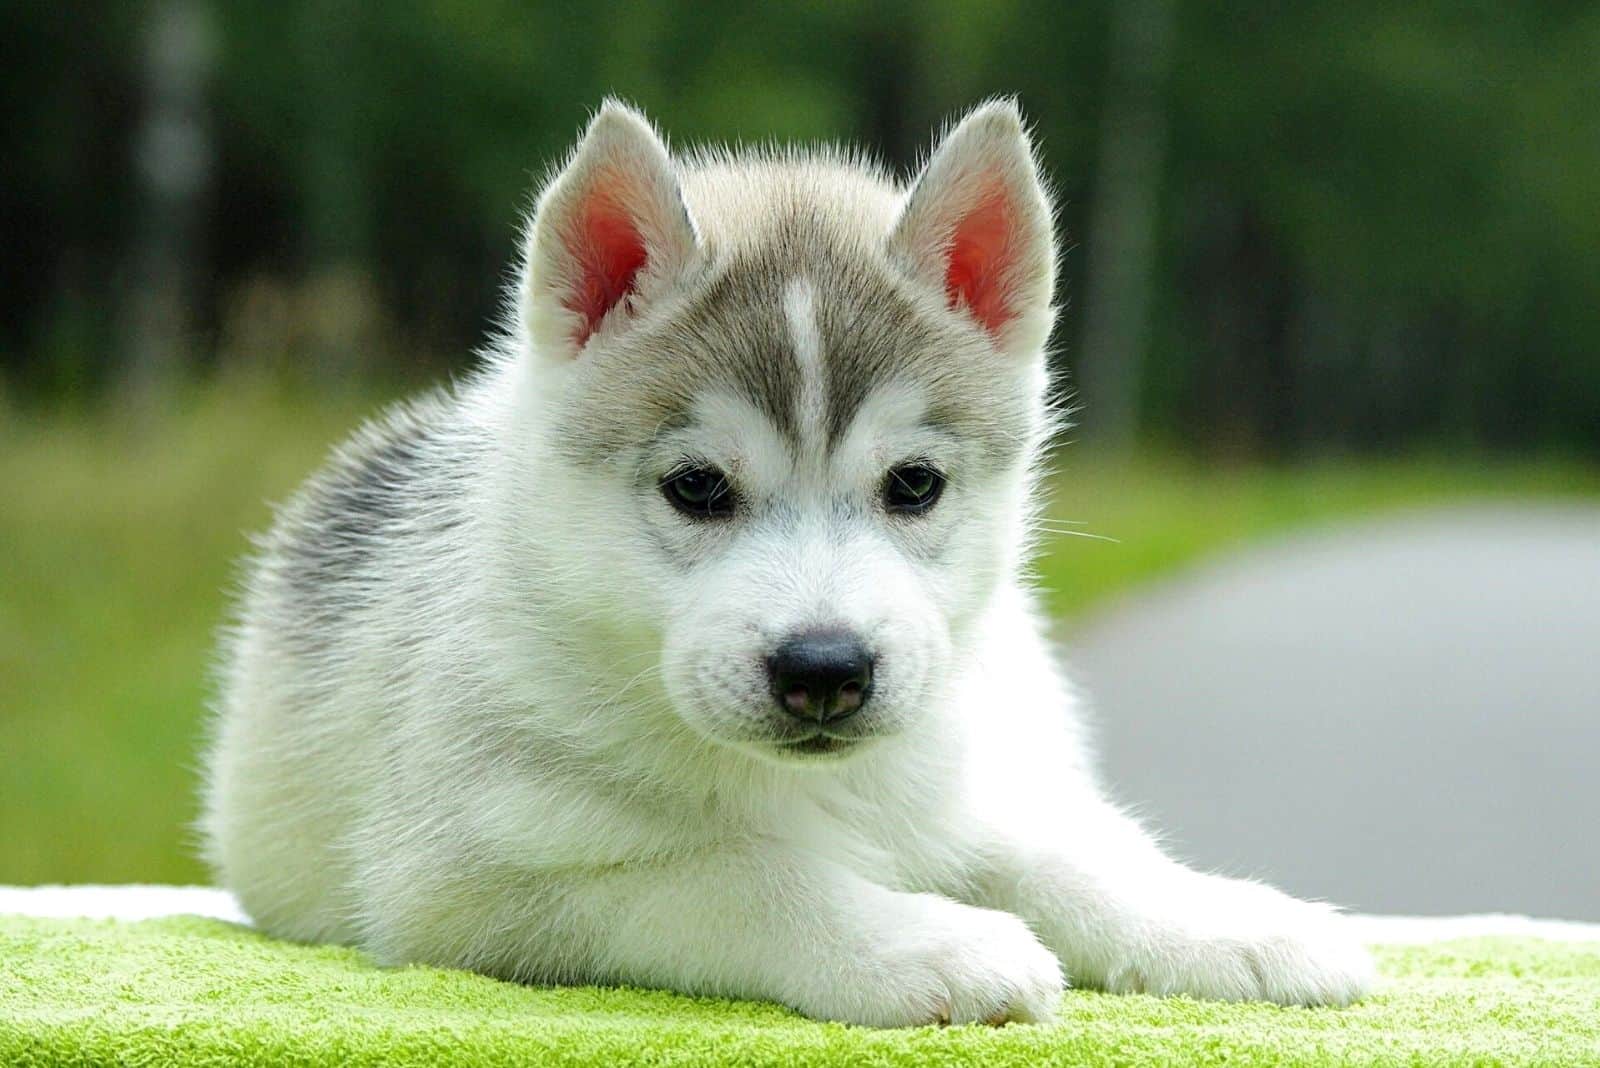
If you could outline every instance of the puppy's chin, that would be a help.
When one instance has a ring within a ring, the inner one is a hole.
[[[843,763],[869,748],[878,740],[878,736],[838,737],[820,733],[810,737],[787,741],[775,742],[766,748],[766,756],[786,765],[817,766]]]

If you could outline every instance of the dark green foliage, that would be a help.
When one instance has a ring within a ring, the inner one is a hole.
[[[1148,351],[1138,363],[1136,406],[1145,437],[1254,454],[1432,445],[1600,450],[1600,134],[1594,119],[1600,64],[1600,7],[1568,3],[1189,3],[1178,4],[1171,59],[1159,96],[1166,150],[1160,162]],[[572,4],[189,0],[214,29],[204,121],[211,159],[186,281],[185,365],[193,373],[269,351],[299,372],[434,374],[463,366],[493,315],[528,195],[606,92],[640,102],[677,141],[846,139],[871,145],[897,166],[911,166],[937,122],[986,94],[1017,93],[1037,126],[1074,250],[1065,258],[1062,357],[1070,367],[1078,354],[1108,73],[1109,3],[934,2],[917,5],[667,3]],[[148,203],[134,160],[151,96],[145,51],[149,26],[179,0],[97,5],[0,0],[3,183],[0,187],[0,386],[30,397],[99,396],[122,383]]]

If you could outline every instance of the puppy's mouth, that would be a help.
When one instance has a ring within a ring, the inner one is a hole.
[[[854,739],[835,736],[823,732],[819,732],[808,737],[780,742],[776,746],[782,753],[806,757],[819,757],[843,754],[856,748],[866,739]]]

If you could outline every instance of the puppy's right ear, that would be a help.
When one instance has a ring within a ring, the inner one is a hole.
[[[697,248],[695,230],[682,197],[677,171],[662,141],[644,117],[625,105],[608,99],[594,117],[569,162],[540,195],[529,230],[518,310],[522,327],[539,355],[556,360],[577,357],[593,339],[618,331],[677,280],[693,258]]]

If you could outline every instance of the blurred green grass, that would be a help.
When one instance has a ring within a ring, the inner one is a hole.
[[[196,761],[209,691],[213,644],[249,533],[266,527],[271,509],[359,419],[379,406],[370,396],[293,391],[235,381],[186,394],[140,419],[107,414],[40,418],[0,412],[0,883],[204,880],[188,827],[195,810]],[[1600,469],[1555,461],[1495,462],[1443,458],[1329,463],[1297,468],[1219,467],[1157,455],[1114,461],[1071,446],[1059,453],[1051,517],[1116,542],[1063,537],[1050,541],[1039,567],[1053,613],[1078,615],[1118,592],[1249,540],[1347,517],[1478,497],[1600,495]]]

